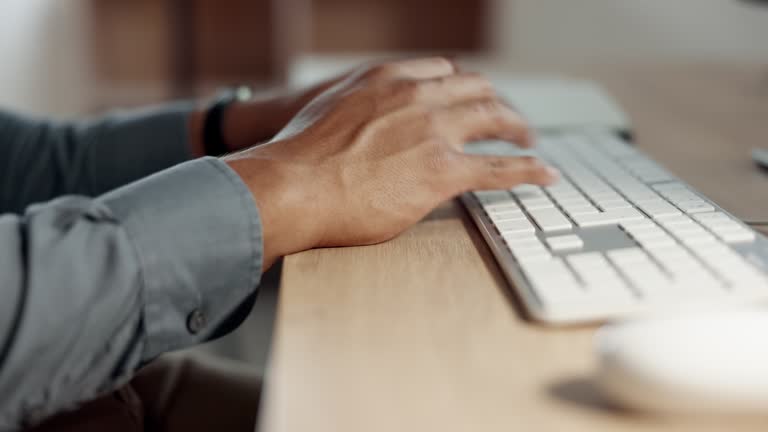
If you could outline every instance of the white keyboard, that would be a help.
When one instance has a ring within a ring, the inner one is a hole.
[[[522,185],[511,190],[478,191],[462,195],[463,201],[495,255],[502,269],[533,318],[543,322],[561,324],[606,320],[702,303],[755,302],[768,299],[768,240],[707,199],[623,140],[610,133],[592,131],[539,136],[537,149],[532,153],[557,167],[563,174],[559,183],[549,187]],[[471,144],[475,152],[514,155],[524,153],[505,143],[483,142]]]

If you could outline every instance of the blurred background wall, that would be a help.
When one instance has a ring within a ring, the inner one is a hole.
[[[757,2],[725,0],[494,0],[495,8],[500,12],[493,15],[494,46],[502,55],[526,60],[561,61],[699,61],[746,61],[768,63],[768,7],[759,7]]]
[[[91,58],[89,41],[86,36],[87,3],[83,1],[27,0],[0,0],[0,105],[12,106],[20,110],[61,114],[86,111],[90,95],[88,91],[91,82],[90,69]]]
[[[172,98],[203,94],[217,85],[244,81],[265,86],[283,83],[289,63],[302,53],[397,52],[487,53],[522,62],[601,62],[740,61],[768,63],[768,10],[737,0],[333,0],[1,0],[0,5],[0,104],[31,111],[70,114],[96,111],[115,105],[133,105]]]

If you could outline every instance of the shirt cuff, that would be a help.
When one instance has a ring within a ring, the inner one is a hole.
[[[263,244],[261,223],[253,196],[237,174],[217,158],[203,158],[184,163],[111,192],[100,198],[125,229],[136,250],[142,274],[143,285],[142,296],[146,342],[143,360],[149,360],[164,352],[181,348],[204,341],[221,332],[220,327],[255,290],[261,277]]]

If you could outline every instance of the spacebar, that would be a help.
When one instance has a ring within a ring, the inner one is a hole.
[[[573,216],[574,220],[579,226],[584,227],[617,224],[624,221],[643,219],[646,218],[640,212],[633,208],[619,208],[599,213],[576,215]]]

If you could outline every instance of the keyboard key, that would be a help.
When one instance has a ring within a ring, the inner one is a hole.
[[[505,233],[500,235],[507,245],[514,244],[520,242],[527,242],[540,241],[536,235],[532,233],[520,232],[512,233]]]
[[[484,211],[489,214],[496,213],[501,213],[511,211],[521,211],[520,207],[513,201],[509,201],[507,202],[503,202],[492,204],[487,204],[482,206]]]
[[[573,277],[572,273],[564,263],[561,258],[555,258],[546,264],[536,263],[526,264],[522,266],[524,273],[529,276],[544,279],[565,279]]]
[[[563,181],[561,178],[560,182],[552,186],[546,187],[545,189],[551,196],[555,197],[559,200],[566,199],[572,197],[581,197],[582,195],[576,188],[566,181]]]
[[[650,262],[648,255],[639,248],[625,248],[623,249],[619,249],[608,251],[606,254],[610,260],[620,267],[627,264],[643,263]]]
[[[508,233],[501,236],[509,247],[523,245],[542,245],[541,241],[535,234],[527,233]]]
[[[568,230],[572,228],[571,222],[556,208],[545,208],[541,209],[535,209],[529,210],[529,213],[541,230],[545,232]]]
[[[553,208],[554,206],[553,202],[549,198],[542,196],[543,197],[527,198],[520,198],[521,205],[527,210],[531,211],[530,210],[546,208]]]
[[[498,223],[502,221],[517,220],[523,220],[527,219],[523,212],[519,210],[513,210],[513,211],[494,213],[490,213],[489,217],[494,223]]]
[[[493,191],[477,191],[473,192],[474,195],[480,203],[484,205],[500,203],[514,203],[513,197],[506,191],[491,190]]]
[[[697,248],[707,244],[717,243],[717,239],[712,234],[704,232],[700,234],[686,234],[679,237],[681,242],[688,246],[692,248]]]
[[[577,250],[582,248],[584,244],[582,239],[576,235],[564,235],[562,236],[556,236],[547,238],[546,241],[550,248],[554,251]]]
[[[590,198],[599,204],[601,202],[608,202],[612,201],[623,200],[621,196],[612,189],[606,189],[599,192],[587,193]]]
[[[736,222],[732,220],[705,220],[701,223],[715,233],[731,231],[737,231],[745,229],[741,224]]]
[[[681,212],[676,208],[667,202],[660,199],[658,200],[640,202],[639,205],[640,209],[651,217],[655,219],[660,217],[675,216],[681,215]]]
[[[553,257],[550,252],[536,236],[531,236],[529,237],[521,237],[514,239],[507,240],[507,244],[516,259],[521,262],[542,261],[546,261]]]
[[[684,281],[694,284],[701,282],[706,282],[713,279],[713,274],[707,270],[702,263],[695,260],[682,260],[669,265],[668,269],[674,280],[679,282]]]
[[[680,238],[692,236],[708,234],[706,230],[698,224],[690,223],[674,225],[666,227],[671,233]]]
[[[691,302],[703,298],[711,299],[716,295],[725,295],[728,293],[726,284],[717,278],[710,272],[704,269],[704,267],[700,267],[700,271],[695,273],[689,270],[676,276],[673,282],[675,293],[679,296],[678,301],[683,302]],[[676,300],[675,297],[670,296],[667,300],[672,301]]]
[[[665,217],[657,217],[656,219],[658,223],[665,227],[670,228],[677,225],[695,225],[695,223],[691,217],[681,214]]]
[[[515,187],[511,189],[511,193],[521,199],[546,197],[546,195],[541,188],[537,186],[524,184]]]
[[[712,212],[708,213],[695,214],[691,216],[702,224],[706,224],[707,222],[724,221],[732,221],[732,219],[727,215],[723,213],[719,212]]]
[[[636,241],[644,248],[650,251],[650,250],[661,249],[673,246],[675,246],[677,243],[673,238],[667,235],[660,235],[662,236],[650,237],[642,237],[636,238]]]
[[[584,292],[576,279],[569,269],[564,265],[561,259],[557,258],[545,263],[539,262],[522,263],[522,269],[528,279],[536,289],[536,293],[545,305],[550,305],[565,302],[580,301],[584,296]]]
[[[528,250],[526,251],[513,251],[515,258],[521,263],[542,262],[546,262],[552,259],[551,253],[545,250]]]
[[[596,226],[617,224],[624,221],[642,219],[645,217],[634,209],[631,208],[627,209],[616,209],[600,213],[573,215],[572,216],[577,224],[582,227],[589,227]]]
[[[602,261],[595,261],[572,259],[573,255],[567,258],[568,262],[574,270],[576,274],[582,282],[588,298],[591,300],[608,300],[615,302],[631,303],[635,301],[635,297],[627,284],[613,267],[603,258]]]
[[[673,224],[665,224],[662,220],[662,225],[670,232],[677,236],[682,236],[688,234],[694,235],[697,234],[705,233],[708,231],[700,225],[696,223],[691,221],[685,222],[681,221]]]
[[[652,257],[665,268],[675,265],[675,263],[686,262],[695,262],[693,255],[680,245],[675,245],[675,246],[664,248],[652,249],[648,251],[651,256]]]
[[[535,228],[531,222],[526,219],[523,220],[517,220],[501,221],[498,223],[496,225],[497,230],[503,235],[507,233],[517,233],[521,232],[534,234]]]
[[[627,233],[635,239],[644,238],[669,237],[667,233],[661,228],[657,226],[652,224],[653,225],[638,225],[634,226],[630,225],[626,226],[622,225]]]
[[[729,231],[717,233],[718,237],[720,237],[724,242],[729,243],[749,243],[755,241],[756,237],[755,233],[751,231],[746,229],[735,231]]]
[[[659,225],[649,219],[637,219],[635,220],[627,220],[620,223],[620,225],[625,231],[629,232],[647,230],[655,230],[659,229]]]
[[[592,266],[605,266],[609,265],[607,260],[602,253],[598,252],[584,252],[582,253],[572,254],[567,257],[566,261],[573,266],[587,267]]]
[[[728,248],[719,250],[697,251],[697,255],[718,274],[719,277],[735,290],[744,291],[750,291],[764,289],[768,289],[768,283],[766,280],[766,276],[736,253]]]
[[[599,213],[598,209],[593,206],[583,206],[585,207],[567,208],[564,209],[567,214],[573,218],[580,215],[595,214]]]
[[[672,183],[670,183],[656,184],[652,186],[653,188],[654,189],[660,192],[666,191],[679,190],[687,190],[686,186],[680,183],[676,182]]]
[[[617,200],[598,201],[597,203],[600,207],[602,209],[606,211],[621,208],[631,208],[633,207],[630,203],[623,199],[615,199]]]
[[[669,295],[669,288],[672,283],[671,279],[661,271],[655,264],[649,261],[644,261],[633,265],[620,267],[621,273],[626,277],[629,282],[639,293],[644,298],[651,300],[663,299]]]
[[[699,217],[701,224],[705,226],[724,242],[729,243],[746,243],[755,241],[756,237],[755,233],[750,229],[735,221],[726,215],[721,213],[711,213],[712,216],[706,217]],[[708,215],[708,213],[704,213],[696,216],[701,216]]]
[[[567,198],[557,200],[558,204],[564,207],[575,207],[586,206],[591,205],[590,201],[589,201],[581,195],[576,196],[572,196]]]
[[[685,212],[690,214],[714,211],[714,207],[702,200],[689,200],[687,201],[680,201],[675,203],[681,210]]]

